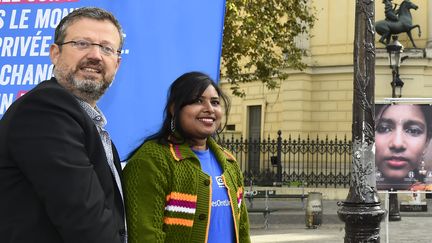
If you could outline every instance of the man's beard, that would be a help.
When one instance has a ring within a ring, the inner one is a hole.
[[[67,77],[67,82],[70,83],[72,87],[73,87],[83,96],[84,100],[88,100],[97,101],[105,92],[110,85],[111,82],[107,82],[106,80],[102,80],[102,82],[94,80],[95,79],[88,79],[80,80],[76,79],[72,73],[69,73]]]
[[[110,85],[113,79],[109,80],[105,78],[104,72],[102,72],[102,80],[97,80],[93,77],[89,76],[90,77],[84,77],[84,79],[77,79],[75,74],[79,68],[78,66],[76,70],[68,70],[64,68],[61,65],[57,67],[56,66],[54,72],[56,77],[61,83],[65,84],[67,89],[71,91],[72,93],[85,101],[89,102],[92,101],[96,102],[105,92]]]

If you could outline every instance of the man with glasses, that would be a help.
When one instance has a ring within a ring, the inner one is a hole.
[[[119,67],[123,38],[121,26],[112,14],[99,8],[79,8],[61,20],[55,31],[55,39],[50,48],[50,57],[54,67],[54,77],[41,83],[11,105],[0,122],[0,242],[36,242],[51,243],[68,242],[115,243],[126,242],[125,220],[121,182],[120,178],[121,170],[119,156],[105,128],[106,120],[96,103],[110,85]]]

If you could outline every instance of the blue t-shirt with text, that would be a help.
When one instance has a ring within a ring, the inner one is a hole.
[[[202,170],[212,178],[212,203],[210,223],[208,238],[208,243],[229,243],[234,242],[235,238],[233,216],[227,189],[223,183],[222,174],[223,172],[221,167],[213,153],[209,149],[202,151],[194,151],[200,161]]]

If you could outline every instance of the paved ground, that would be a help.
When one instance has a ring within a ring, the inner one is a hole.
[[[269,204],[269,208],[275,208],[280,209],[276,212],[272,213],[269,217],[269,228],[264,230],[264,218],[262,214],[258,213],[250,213],[251,233],[252,242],[260,243],[269,242],[281,243],[304,242],[312,242],[327,243],[342,242],[345,235],[343,222],[339,220],[337,213],[338,208],[337,201],[323,201],[323,206],[322,225],[315,229],[307,229],[305,222],[305,212],[302,204],[299,199],[290,199],[280,200],[273,199]],[[385,221],[381,222],[381,242],[402,243],[410,242],[421,243],[432,243],[432,203],[431,199],[427,199],[428,203],[428,212],[401,212],[402,221],[394,221],[388,222],[388,229]],[[265,207],[265,203],[255,198],[254,208],[260,208]],[[387,230],[388,232],[388,242],[387,239]]]

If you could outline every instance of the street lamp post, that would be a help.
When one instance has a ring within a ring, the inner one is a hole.
[[[345,243],[356,243],[360,242],[367,243],[372,242],[376,243],[380,242],[380,223],[386,212],[381,208],[376,189],[374,144],[375,140],[374,108],[375,70],[375,32],[374,25],[375,1],[369,0],[356,0],[354,50],[353,114],[352,129],[352,144],[353,148],[350,189],[347,197],[345,201],[341,203],[341,207],[338,211],[339,218],[345,222]]]
[[[392,98],[402,98],[402,88],[404,84],[402,80],[400,79],[399,74],[399,69],[401,62],[401,54],[403,51],[403,46],[398,40],[398,35],[393,35],[392,38],[392,42],[386,46],[387,51],[389,56],[389,65],[392,70],[392,80],[391,84],[392,90]],[[400,221],[401,217],[399,208],[398,195],[395,193],[389,193],[389,221]]]
[[[392,89],[392,98],[401,98],[402,96],[402,88],[404,84],[404,82],[400,79],[399,74],[397,69],[397,71],[395,74],[394,71],[392,71],[393,75],[393,79],[391,83]]]
[[[401,98],[402,96],[402,88],[404,84],[404,82],[400,79],[399,74],[399,69],[401,62],[401,54],[403,51],[403,45],[398,41],[398,37],[399,36],[396,35],[392,36],[392,43],[388,44],[386,47],[389,57],[389,63],[390,67],[392,70],[392,80],[391,84],[392,90],[392,98]]]

